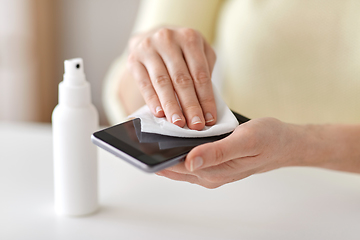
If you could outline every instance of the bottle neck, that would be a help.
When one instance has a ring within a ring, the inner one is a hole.
[[[59,104],[70,107],[74,107],[76,108],[81,107],[85,107],[91,104],[91,101],[90,86],[88,82],[84,82],[80,85],[76,85],[76,86],[68,84],[64,81],[59,84]]]

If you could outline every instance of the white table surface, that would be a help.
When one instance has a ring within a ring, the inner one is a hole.
[[[60,217],[54,214],[53,207],[52,137],[50,124],[26,124],[0,123],[0,239],[48,239],[167,239],[352,239],[360,239],[360,175],[310,168],[286,168],[252,176],[246,179],[211,190],[187,183],[177,182],[152,174],[146,174],[104,151],[99,150],[99,179],[101,208],[95,215],[79,218]]]

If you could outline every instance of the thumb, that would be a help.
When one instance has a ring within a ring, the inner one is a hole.
[[[187,156],[185,161],[185,165],[188,170],[192,172],[196,170],[218,165],[224,162],[237,158],[245,157],[249,152],[249,143],[246,136],[243,132],[236,129],[232,134],[225,138],[215,142],[205,144],[198,146],[192,150],[190,152]]]

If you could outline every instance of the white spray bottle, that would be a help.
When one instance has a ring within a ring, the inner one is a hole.
[[[64,62],[65,70],[63,80],[59,85],[59,103],[54,110],[52,116],[53,138],[54,174],[55,212],[60,215],[77,216],[86,215],[92,213],[97,210],[98,206],[97,158],[97,151],[96,146],[91,143],[91,134],[98,129],[98,114],[95,107],[91,102],[90,84],[85,79],[83,60],[80,58],[67,60]]]

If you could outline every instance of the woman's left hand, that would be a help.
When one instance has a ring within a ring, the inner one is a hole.
[[[224,139],[214,142],[201,145],[194,148],[187,156],[185,161],[177,165],[157,173],[157,174],[174,180],[185,181],[203,186],[207,188],[216,188],[227,183],[233,182],[247,177],[253,174],[264,172],[286,166],[299,165],[303,165],[306,158],[307,150],[306,144],[310,142],[307,138],[308,135],[305,126],[294,125],[285,123],[273,118],[261,118],[252,120],[237,127],[233,133]]]

